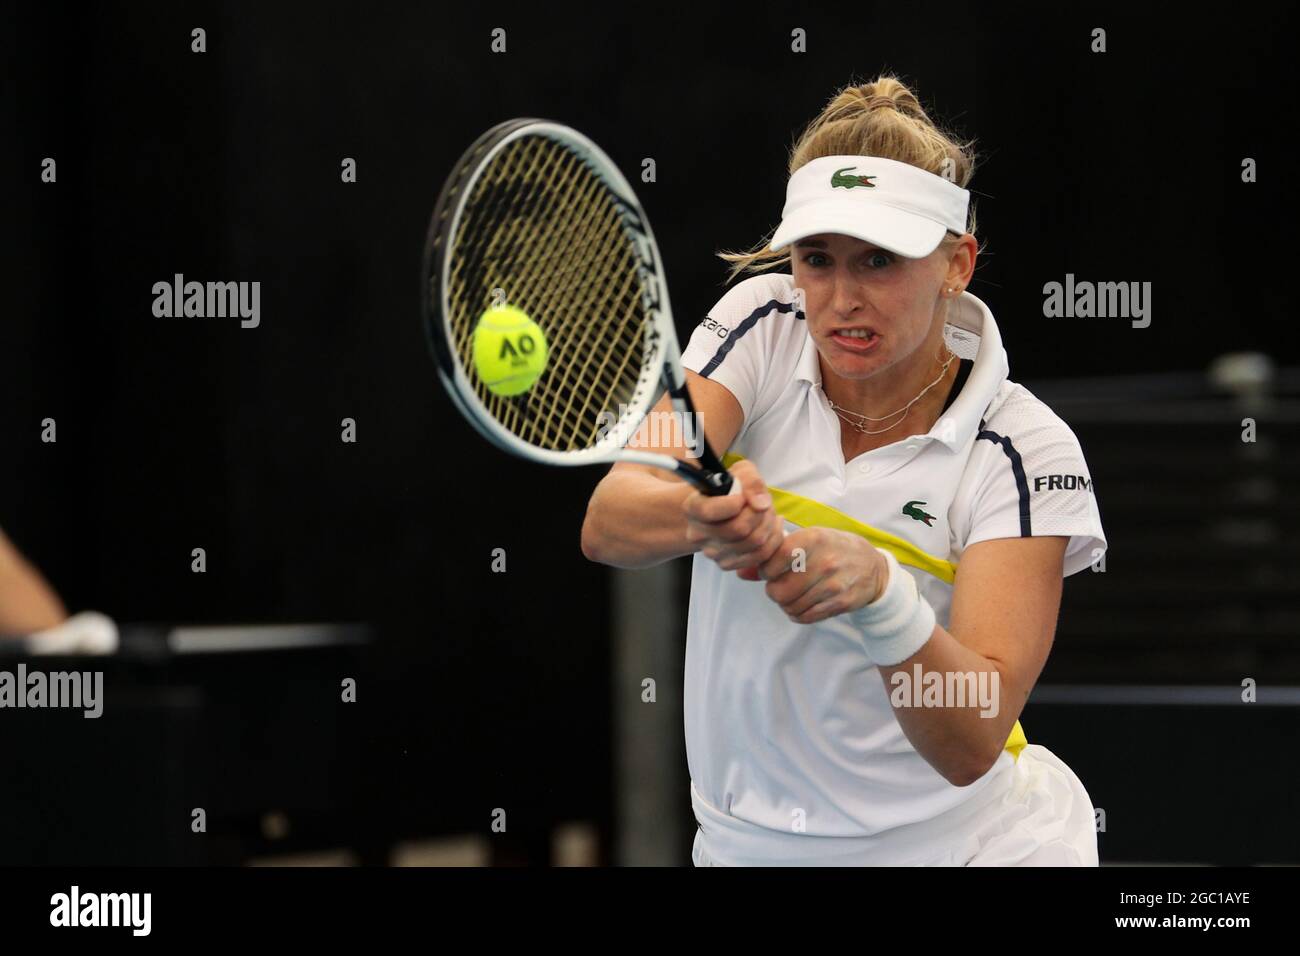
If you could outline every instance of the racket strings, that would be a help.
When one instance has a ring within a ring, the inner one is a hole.
[[[623,277],[624,289],[614,299],[627,313],[627,286],[634,275],[634,264],[627,258],[618,213],[612,203],[594,204],[594,199],[605,196],[603,187],[576,155],[544,140],[535,141],[552,147],[543,153],[564,156],[565,175],[557,179],[549,197],[565,212],[581,211],[581,215],[554,215],[547,221],[550,228],[538,231],[535,248],[552,250],[525,279],[521,293],[522,301],[538,301],[536,314],[556,316],[555,339],[563,345],[554,351],[549,367],[554,370],[550,391],[554,399],[543,405],[546,415],[533,421],[531,434],[524,429],[526,416],[535,402],[499,399],[494,403],[504,409],[503,423],[526,439],[549,446],[565,448],[587,447],[592,443],[581,426],[596,420],[591,408],[594,397],[617,388],[632,353],[623,351],[624,362],[595,364],[594,357],[618,355],[591,341],[590,317],[609,306],[609,279]],[[534,291],[527,278],[543,284]]]
[[[580,450],[595,445],[601,424],[613,424],[599,413],[610,410],[621,418],[642,374],[649,317],[644,308],[637,260],[615,199],[581,158],[562,144],[541,136],[527,136],[508,143],[479,176],[465,202],[453,242],[447,289],[449,333],[454,349],[485,407],[504,427],[531,444],[554,450]],[[500,301],[504,301],[525,310],[545,331],[551,353],[541,379],[524,395],[509,399],[489,392],[472,369],[473,330],[482,312]]]
[[[471,354],[473,328],[477,317],[471,313],[467,323],[460,311],[461,304],[473,311],[480,311],[494,304],[498,288],[504,293],[508,275],[508,265],[499,261],[507,250],[505,243],[510,234],[492,228],[493,223],[504,218],[528,214],[523,179],[500,176],[500,166],[489,166],[484,172],[474,199],[466,204],[462,213],[456,238],[458,247],[451,259],[450,302],[458,310],[452,323],[456,352],[463,360]],[[482,294],[475,300],[460,302],[457,298],[468,289]]]
[[[581,297],[583,289],[567,273],[589,266],[574,255],[574,245],[599,239],[589,234],[595,217],[577,225],[589,227],[584,231],[574,227],[568,216],[549,216],[531,231],[529,268],[513,279],[508,299],[533,315],[557,315],[558,330],[547,330],[549,340],[556,340],[548,366],[558,373],[573,368],[566,350],[582,346],[581,338],[568,334],[567,320],[586,304]],[[490,395],[489,401],[493,414],[514,432],[535,443],[564,445],[565,438],[557,420],[572,408],[573,391],[564,405],[553,401],[541,407],[545,415],[539,418],[532,402]],[[599,190],[599,184],[591,175],[579,176],[584,171],[576,157],[566,151],[555,149],[542,151],[535,174],[543,182],[550,176],[552,196],[587,203]],[[541,193],[532,194],[520,214],[531,226]],[[563,397],[568,383],[557,375],[550,388],[556,398]],[[574,299],[574,310],[556,309],[556,302],[567,298]],[[555,157],[561,157],[563,169],[548,168]],[[495,232],[493,242],[512,236],[505,232]],[[508,282],[505,275],[493,275],[490,281]],[[517,185],[524,177],[510,175],[507,180]],[[513,173],[521,163],[518,159],[513,166],[501,166]]]
[[[615,385],[605,375],[593,376],[589,358],[595,354],[584,339],[580,317],[603,305],[581,279],[586,275],[604,277],[611,265],[604,261],[595,262],[576,254],[576,250],[587,248],[615,250],[619,244],[610,242],[611,235],[617,239],[619,226],[610,210],[598,210],[562,235],[538,235],[538,248],[552,250],[531,276],[541,287],[525,286],[521,295],[528,301],[538,301],[538,314],[556,316],[555,339],[552,362],[556,372],[551,391],[565,402],[552,404],[538,427],[549,436],[572,443],[578,437],[571,434],[560,439],[562,422],[581,421],[593,393]],[[567,151],[551,149],[565,157],[567,177],[556,185],[556,194],[569,199],[572,207],[593,208],[593,200],[602,193],[600,184],[575,155]],[[519,415],[530,406],[526,403],[503,403],[516,425]],[[573,387],[594,378],[598,389]],[[568,223],[564,216],[551,219],[551,226]],[[575,410],[574,401],[583,398],[583,407]],[[571,298],[571,309],[558,307]]]
[[[581,318],[615,303],[614,314],[625,315],[625,324],[634,322],[631,331],[634,335],[640,331],[644,317],[639,309],[640,295],[639,277],[622,233],[617,211],[607,204],[600,217],[591,219],[599,228],[600,235],[589,240],[598,251],[599,257],[593,264],[595,274],[602,277],[603,284],[599,289],[581,290],[588,294],[586,299],[575,302],[575,308],[562,315],[561,332],[567,342],[573,343],[571,359],[557,367],[567,373],[557,388],[568,393],[568,401],[563,411],[564,420],[587,421],[592,417],[593,399],[598,395],[608,395],[618,390],[619,384],[630,379],[633,386],[640,371],[641,354],[639,348],[632,347],[615,350],[602,349],[584,341]],[[581,388],[583,383],[594,383],[594,387]],[[616,237],[614,241],[606,241],[611,232]],[[574,401],[581,399],[582,405],[575,408]],[[614,330],[620,334],[629,330]]]

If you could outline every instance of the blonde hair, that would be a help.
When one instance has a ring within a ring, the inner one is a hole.
[[[791,149],[787,173],[792,174],[811,160],[834,155],[860,155],[886,158],[906,163],[941,176],[965,188],[973,176],[976,159],[974,140],[962,141],[951,136],[932,121],[913,92],[894,75],[885,74],[868,83],[846,86],[838,91],[823,110],[805,129]],[[720,251],[718,257],[732,264],[727,283],[745,271],[758,272],[772,269],[790,261],[790,246],[778,253],[770,249],[770,236],[748,252]],[[939,246],[948,248],[961,237],[949,230]],[[977,229],[973,201],[967,231],[973,235]]]

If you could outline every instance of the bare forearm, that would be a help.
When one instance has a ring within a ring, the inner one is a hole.
[[[948,780],[958,786],[970,785],[990,768],[1003,747],[1023,707],[1024,700],[1010,700],[1010,690],[995,662],[961,644],[953,635],[937,624],[933,633],[921,650],[900,665],[879,668],[901,729],[920,754]]]
[[[35,568],[30,565],[4,537],[0,534],[0,637],[28,634],[55,626],[67,618],[67,612],[57,595]]]
[[[582,531],[583,553],[592,561],[622,568],[644,568],[681,556],[694,553],[697,548],[686,539],[687,521],[682,508],[683,502],[694,491],[691,485],[681,481],[664,481],[640,471],[610,471],[598,486],[591,497]]]

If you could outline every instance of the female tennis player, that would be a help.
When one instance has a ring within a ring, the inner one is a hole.
[[[841,90],[794,144],[782,220],[769,241],[747,253],[721,253],[738,274],[757,273],[731,287],[694,331],[682,356],[705,435],[736,479],[731,495],[707,497],[666,470],[617,463],[593,492],[583,530],[583,551],[594,560],[632,569],[693,553],[685,675],[685,729],[696,832],[695,865],[1098,865],[1093,805],[1081,781],[1049,748],[1028,742],[1017,719],[1051,649],[1064,577],[1091,566],[1107,547],[1087,465],[1073,431],[1031,392],[1011,381],[1001,332],[988,305],[967,291],[979,253],[968,190],[975,154],[934,124],[911,91],[893,75]],[[657,447],[664,453],[690,458],[690,448]]]

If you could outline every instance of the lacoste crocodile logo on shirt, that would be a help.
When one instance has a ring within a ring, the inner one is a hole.
[[[926,504],[926,501],[910,501],[904,505],[901,512],[902,514],[924,523],[929,527],[933,527],[932,523],[935,519],[935,516],[927,513],[919,508],[918,506]]]

